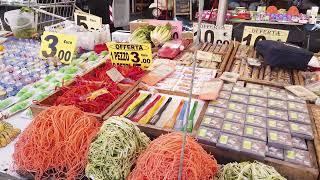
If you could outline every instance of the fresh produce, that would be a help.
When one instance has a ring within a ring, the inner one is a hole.
[[[166,42],[170,40],[171,36],[171,28],[172,28],[170,24],[169,23],[163,26],[157,26],[150,34],[151,41],[153,42],[155,46],[162,45]]]
[[[11,124],[7,122],[1,121],[0,124],[0,148],[3,147],[7,146],[10,142],[14,140],[20,133],[20,129],[14,128]]]
[[[131,180],[141,179],[145,180],[164,179],[178,179],[178,175],[182,142],[182,133],[178,132],[163,135],[151,142],[145,151],[139,156],[136,166],[130,174],[128,179]],[[217,162],[211,155],[207,154],[203,148],[191,137],[187,135],[183,166],[182,179],[197,179],[208,180],[213,178],[217,172]]]
[[[244,162],[240,163],[234,162],[236,163],[230,163],[223,166],[218,173],[217,178],[217,180],[238,180],[242,179],[263,180],[283,180],[287,179],[283,177],[272,167],[256,161],[252,163],[250,162]]]
[[[105,121],[99,132],[97,136],[90,146],[88,158],[88,163],[86,167],[86,173],[87,177],[94,179],[126,179],[130,171],[132,166],[135,162],[139,154],[146,148],[150,141],[148,137],[137,128],[131,121],[127,119],[114,116]]]
[[[131,35],[129,39],[129,42],[135,44],[139,44],[150,43],[151,41],[150,34],[151,32],[155,27],[151,25],[147,26],[145,26],[137,28]]]
[[[49,108],[46,110],[41,112],[35,117],[31,123],[20,136],[15,146],[13,157],[15,170],[23,174],[29,173],[33,176],[32,179],[82,179],[84,170],[87,163],[87,156],[90,143],[97,133],[101,124],[93,117],[85,114],[84,112],[77,108],[72,106],[55,106]]]

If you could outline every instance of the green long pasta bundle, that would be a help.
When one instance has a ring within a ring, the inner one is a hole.
[[[132,166],[135,162],[140,153],[145,149],[150,142],[150,139],[135,126],[131,121],[127,119],[114,116],[105,121],[98,134],[90,146],[88,158],[88,163],[86,167],[86,176],[93,179],[126,179],[126,178],[130,172]]]

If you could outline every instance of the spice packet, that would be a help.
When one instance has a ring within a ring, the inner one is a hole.
[[[288,115],[287,111],[284,111],[272,109],[267,109],[267,117],[269,118],[281,120],[286,121],[288,121]]]
[[[220,91],[218,98],[225,99],[229,100],[231,95],[231,92],[227,91]]]
[[[224,122],[221,129],[223,132],[232,134],[242,136],[243,132],[243,125],[241,124],[228,121],[224,121]]]
[[[305,139],[309,140],[313,140],[313,138],[314,138],[312,129],[311,125],[300,124],[291,122],[289,124],[290,126],[291,134],[297,137],[305,138]]]
[[[288,149],[292,148],[292,144],[291,135],[288,133],[271,130],[268,130],[268,145],[280,148],[287,149]]]
[[[296,122],[296,123],[311,124],[311,121],[309,115],[305,113],[302,113],[293,111],[289,111],[288,113],[289,117],[289,121]]]
[[[268,107],[271,108],[285,110],[289,109],[288,108],[287,102],[282,100],[268,99]]]
[[[231,83],[228,84],[226,83],[225,82],[222,88],[223,91],[232,91],[234,85]]]
[[[266,153],[266,142],[262,141],[255,140],[247,138],[243,138],[241,150],[241,152],[248,153],[246,154],[252,155],[256,158],[260,159],[261,158],[263,159],[265,157]]]
[[[249,95],[249,89],[244,87],[236,86],[234,86],[232,90],[232,93],[241,94],[245,95]]]
[[[306,166],[311,167],[311,164],[310,155],[308,151],[300,150],[295,148],[291,148],[293,149],[285,150],[285,161]]]
[[[241,113],[246,113],[247,105],[237,103],[231,102],[229,102],[228,107],[229,110]]]
[[[238,73],[230,72],[223,72],[223,74],[219,77],[220,79],[225,81],[227,82],[236,83],[240,75]]]
[[[299,112],[308,113],[308,109],[306,104],[302,103],[292,102],[288,102],[288,110],[295,111]]]
[[[215,129],[207,128],[209,127],[200,126],[197,132],[197,139],[203,140],[208,142],[212,142],[216,144],[219,136],[220,135],[220,131]]]
[[[257,116],[251,115],[246,115],[246,119],[245,123],[246,125],[250,125],[258,127],[266,128],[266,121],[264,117]]]
[[[256,127],[252,126],[246,125],[244,128],[243,136],[245,137],[254,139],[262,141],[267,141],[267,133],[265,128]]]
[[[276,99],[286,101],[287,99],[287,94],[284,92],[272,91],[268,91],[268,98],[271,99]]]
[[[225,120],[234,122],[242,124],[244,124],[245,120],[245,114],[235,112],[231,111],[227,111],[224,118]]]
[[[240,103],[247,104],[248,100],[248,96],[244,95],[236,94],[231,94],[230,99],[230,101],[236,102]]]
[[[258,97],[267,98],[268,96],[268,91],[259,89],[250,89],[250,94],[249,92],[250,96],[254,96]]]
[[[248,104],[257,106],[266,107],[267,107],[267,99],[265,98],[257,97],[253,96],[249,96],[248,100]]]
[[[228,102],[228,100],[219,98],[220,99],[218,99],[214,101],[210,101],[209,104],[211,106],[213,106],[223,108],[227,108]]]
[[[308,150],[306,142],[306,140],[298,137],[292,137],[292,139],[293,147],[298,149],[307,150]]]
[[[289,101],[301,103],[306,104],[306,101],[303,99],[291,93],[287,93],[287,100]]]
[[[224,118],[226,110],[227,109],[221,108],[210,106],[208,106],[207,110],[205,114],[205,115],[210,116],[218,117],[220,118]]]
[[[302,86],[298,85],[294,85],[290,86],[287,86],[285,87],[286,89],[294,94],[299,97],[305,100],[311,101],[315,101],[316,100],[318,96],[316,94]]]
[[[242,143],[242,137],[225,133],[221,133],[220,137],[219,138],[217,143],[217,147],[219,147],[233,150],[238,151],[242,150],[241,149]]]
[[[267,128],[273,130],[282,131],[280,132],[285,132],[289,133],[290,131],[289,127],[289,123],[286,121],[272,120],[274,119],[268,119],[267,122]]]
[[[266,156],[269,157],[275,158],[280,160],[284,160],[284,151],[283,149],[271,146],[268,146],[267,149]]]
[[[259,116],[266,117],[266,109],[265,107],[261,107],[249,105],[247,107],[247,114]]]
[[[215,117],[205,116],[202,121],[201,126],[204,126],[217,129],[221,129],[223,123],[223,119],[221,118]]]

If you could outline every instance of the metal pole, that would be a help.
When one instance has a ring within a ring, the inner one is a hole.
[[[224,25],[225,23],[225,19],[228,7],[228,0],[219,0],[218,11],[216,25],[220,27]]]
[[[186,117],[189,117],[191,104],[193,88],[194,78],[195,74],[196,62],[197,52],[200,41],[200,30],[202,18],[203,8],[204,0],[199,0],[199,7],[198,11],[199,13],[197,35],[195,42],[196,47],[195,51],[193,55],[192,74],[191,86],[189,92],[189,97],[187,107],[187,116],[184,117],[183,124],[183,138],[181,150],[180,159],[179,169],[178,180],[180,180],[182,179],[182,175],[184,158],[185,144],[186,146],[187,126],[188,118]]]

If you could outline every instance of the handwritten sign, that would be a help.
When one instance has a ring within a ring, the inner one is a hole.
[[[271,40],[285,42],[287,41],[289,33],[289,31],[285,30],[273,29],[269,28],[265,28],[249,26],[245,26],[244,29],[242,40],[242,44],[253,46],[255,47],[257,42],[261,40]]]
[[[233,25],[224,25],[223,27],[219,27],[213,24],[205,23],[203,23],[202,22],[200,30],[201,29],[200,41],[205,43],[220,44],[225,44],[225,43],[229,44],[231,40],[232,36]],[[194,39],[197,35],[198,23],[193,23],[193,29]]]
[[[75,12],[74,15],[75,19],[75,23],[80,26],[82,26],[87,29],[92,31],[99,30],[102,28],[102,18],[100,17],[85,13]]]
[[[66,64],[70,64],[71,61],[73,57],[76,47],[77,40],[76,36],[71,35],[61,34],[50,32],[45,31],[42,36],[41,38],[41,42],[40,57],[45,59],[49,57],[58,57],[62,63]]]
[[[152,56],[151,45],[149,44],[137,44],[123,43],[109,42],[111,43],[107,43],[112,63],[118,65],[128,65],[142,67],[140,68],[147,69],[152,63]]]

